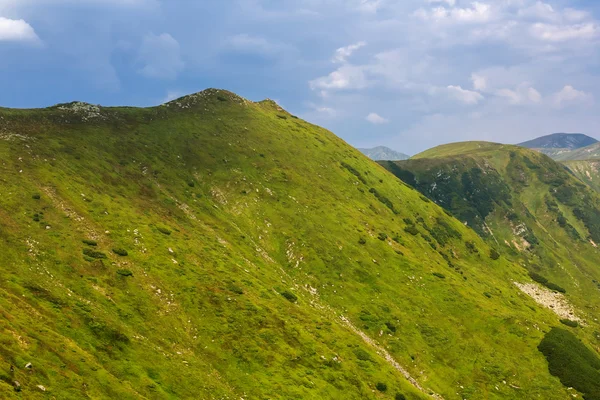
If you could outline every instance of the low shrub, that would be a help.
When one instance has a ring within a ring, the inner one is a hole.
[[[493,260],[498,260],[500,257],[500,255],[498,251],[492,248],[490,251],[490,258]]]
[[[367,243],[366,239],[363,237],[361,237],[358,242],[359,244],[363,245]]]
[[[387,240],[388,236],[387,234],[383,233],[379,233],[378,235],[378,239],[382,241],[383,241]]]
[[[90,246],[95,246],[93,247],[97,246],[97,242],[98,241],[85,239],[81,241],[83,242],[83,243]]]
[[[405,226],[404,231],[414,236],[416,236],[419,232],[417,228],[413,225],[410,225],[406,227]]]
[[[41,195],[36,193],[37,194],[33,194],[32,197],[32,198],[36,200],[40,200],[41,199]]]
[[[565,325],[573,328],[577,328],[579,325],[580,324],[576,321],[574,321],[566,319],[561,319],[560,322]]]
[[[115,248],[111,250],[114,251],[112,252],[120,256],[128,256],[128,252],[124,249],[120,248]]]
[[[159,232],[165,235],[171,235],[171,230],[165,227],[158,226],[157,229]]]
[[[381,392],[386,392],[387,390],[387,385],[385,383],[379,382],[376,385],[376,389]]]
[[[441,279],[445,279],[446,278],[445,275],[444,275],[440,273],[434,272],[433,275]]]
[[[558,377],[564,386],[573,388],[582,393],[585,400],[600,400],[600,359],[596,353],[590,349],[583,343],[571,332],[567,330],[559,328],[554,328],[547,333],[539,345],[538,350],[542,352],[548,361],[549,371],[552,375]]]
[[[296,295],[288,291],[285,291],[280,294],[289,301],[293,303],[296,303],[298,299]]]
[[[400,393],[397,393],[395,396],[395,400],[406,400],[406,396]]]
[[[565,289],[558,285],[551,282],[548,282],[545,286],[549,289],[554,291],[562,293],[566,293],[566,289]]]
[[[125,269],[119,269],[118,271],[117,269],[117,274],[125,277],[129,277],[133,276],[133,272],[129,270]]]
[[[84,255],[94,259],[105,259],[107,258],[106,254],[102,253],[103,252],[93,250],[88,248],[82,250]]]

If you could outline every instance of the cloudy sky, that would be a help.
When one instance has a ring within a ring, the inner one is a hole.
[[[328,128],[355,146],[385,145],[411,154],[448,141],[487,140],[513,143],[552,132],[582,132],[600,138],[600,2],[592,0],[359,0],[0,0],[0,105],[10,107],[41,107],[77,99],[95,104],[150,106],[210,87],[226,88],[252,100],[274,99],[291,112]]]

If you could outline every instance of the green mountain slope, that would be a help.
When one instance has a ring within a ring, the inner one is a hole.
[[[537,152],[520,147],[480,142],[470,142],[446,145],[426,151],[407,161],[382,163],[386,168],[472,228],[501,254],[527,268],[534,280],[558,292],[566,292],[566,297],[580,310],[588,310],[594,314],[600,305],[599,287],[600,271],[597,267],[599,256],[597,245],[600,239],[600,197],[571,174],[564,166]],[[577,333],[579,337],[597,349],[600,343],[595,320]],[[592,391],[599,393],[600,387],[594,387]],[[557,364],[566,365],[563,359]]]
[[[512,282],[532,283],[522,266],[499,256],[474,232],[331,133],[293,117],[272,102],[253,103],[226,91],[208,90],[152,109],[104,108],[76,102],[40,110],[0,110],[0,331],[0,392],[3,398],[236,399],[428,399],[566,398],[572,393],[548,372],[548,363],[537,347],[546,332],[559,325],[559,317],[521,292]],[[581,287],[565,282],[590,330],[594,329],[595,298],[585,302],[578,296],[592,284],[581,280]],[[574,241],[574,261],[593,251],[588,241]],[[582,236],[586,235],[582,223],[567,215]],[[556,267],[551,276],[563,279],[567,269]],[[577,280],[589,266],[582,262]]]
[[[583,160],[596,159],[600,158],[600,143],[596,143],[585,147],[565,152],[561,152],[556,154],[551,155],[553,159],[560,161],[568,161]]]
[[[592,159],[590,160],[568,161],[563,162],[569,169],[576,176],[582,181],[589,185],[593,189],[600,192],[600,159]]]

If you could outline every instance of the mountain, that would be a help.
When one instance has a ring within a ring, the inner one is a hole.
[[[600,239],[600,196],[577,179],[561,164],[538,152],[515,146],[481,142],[468,142],[441,146],[417,155],[408,161],[380,162],[384,167],[473,229],[500,254],[524,266],[536,282],[564,295],[579,310],[597,310],[600,306],[600,272],[597,267],[600,254],[597,247]],[[586,328],[567,339],[562,331],[551,330],[544,339],[552,343],[551,350],[545,343],[540,346],[540,351],[546,351],[551,371],[564,382],[576,383],[579,390],[587,385],[580,380],[573,380],[565,370],[554,365],[565,365],[565,357],[576,357],[564,347],[561,351],[555,341],[579,343],[580,338],[588,343],[586,349],[599,347],[599,337]],[[600,387],[588,388],[588,398],[600,398]],[[584,363],[574,362],[572,367],[581,373]],[[593,363],[598,366],[598,353],[592,351]]]
[[[519,146],[534,149],[565,149],[572,150],[588,146],[598,142],[596,139],[580,133],[556,133],[550,135],[544,136],[519,144]]]
[[[298,119],[270,101],[252,102],[226,91],[210,89],[154,108],[102,107],[78,102],[33,110],[0,109],[0,371],[0,392],[5,399],[81,398],[156,399],[496,399],[529,398],[562,399],[585,393],[593,400],[595,358],[588,346],[597,344],[598,268],[591,261],[599,256],[587,237],[599,242],[598,222],[587,219],[596,199],[560,167],[540,155],[492,149],[489,166],[498,169],[515,154],[517,162],[508,173],[516,190],[491,200],[505,203],[511,199],[533,234],[546,245],[550,232],[558,243],[544,250],[558,261],[551,266],[539,245],[539,268],[520,256],[529,232],[514,218],[504,226],[488,221],[498,238],[512,234],[517,245],[503,248],[464,225],[462,213],[459,220],[328,131]],[[567,289],[567,298],[536,285],[533,268]],[[539,227],[515,200],[528,199],[540,209]],[[565,366],[576,378],[549,369],[549,362]],[[468,168],[486,167],[485,158],[475,156]],[[563,243],[570,243],[571,258],[565,262]],[[565,229],[555,221],[563,213]]]
[[[403,153],[398,152],[387,147],[381,146],[368,149],[364,148],[357,149],[373,160],[377,161],[384,160],[396,161],[401,160],[405,160],[411,157]]]

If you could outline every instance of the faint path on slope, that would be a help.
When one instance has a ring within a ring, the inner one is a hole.
[[[381,346],[366,334],[357,328],[344,316],[340,316],[340,318],[345,325],[356,334],[360,336],[365,342],[375,349],[377,353],[381,356],[398,371],[416,388],[422,392],[437,400],[443,400],[443,397],[424,388],[411,376],[409,372],[405,369]]]

